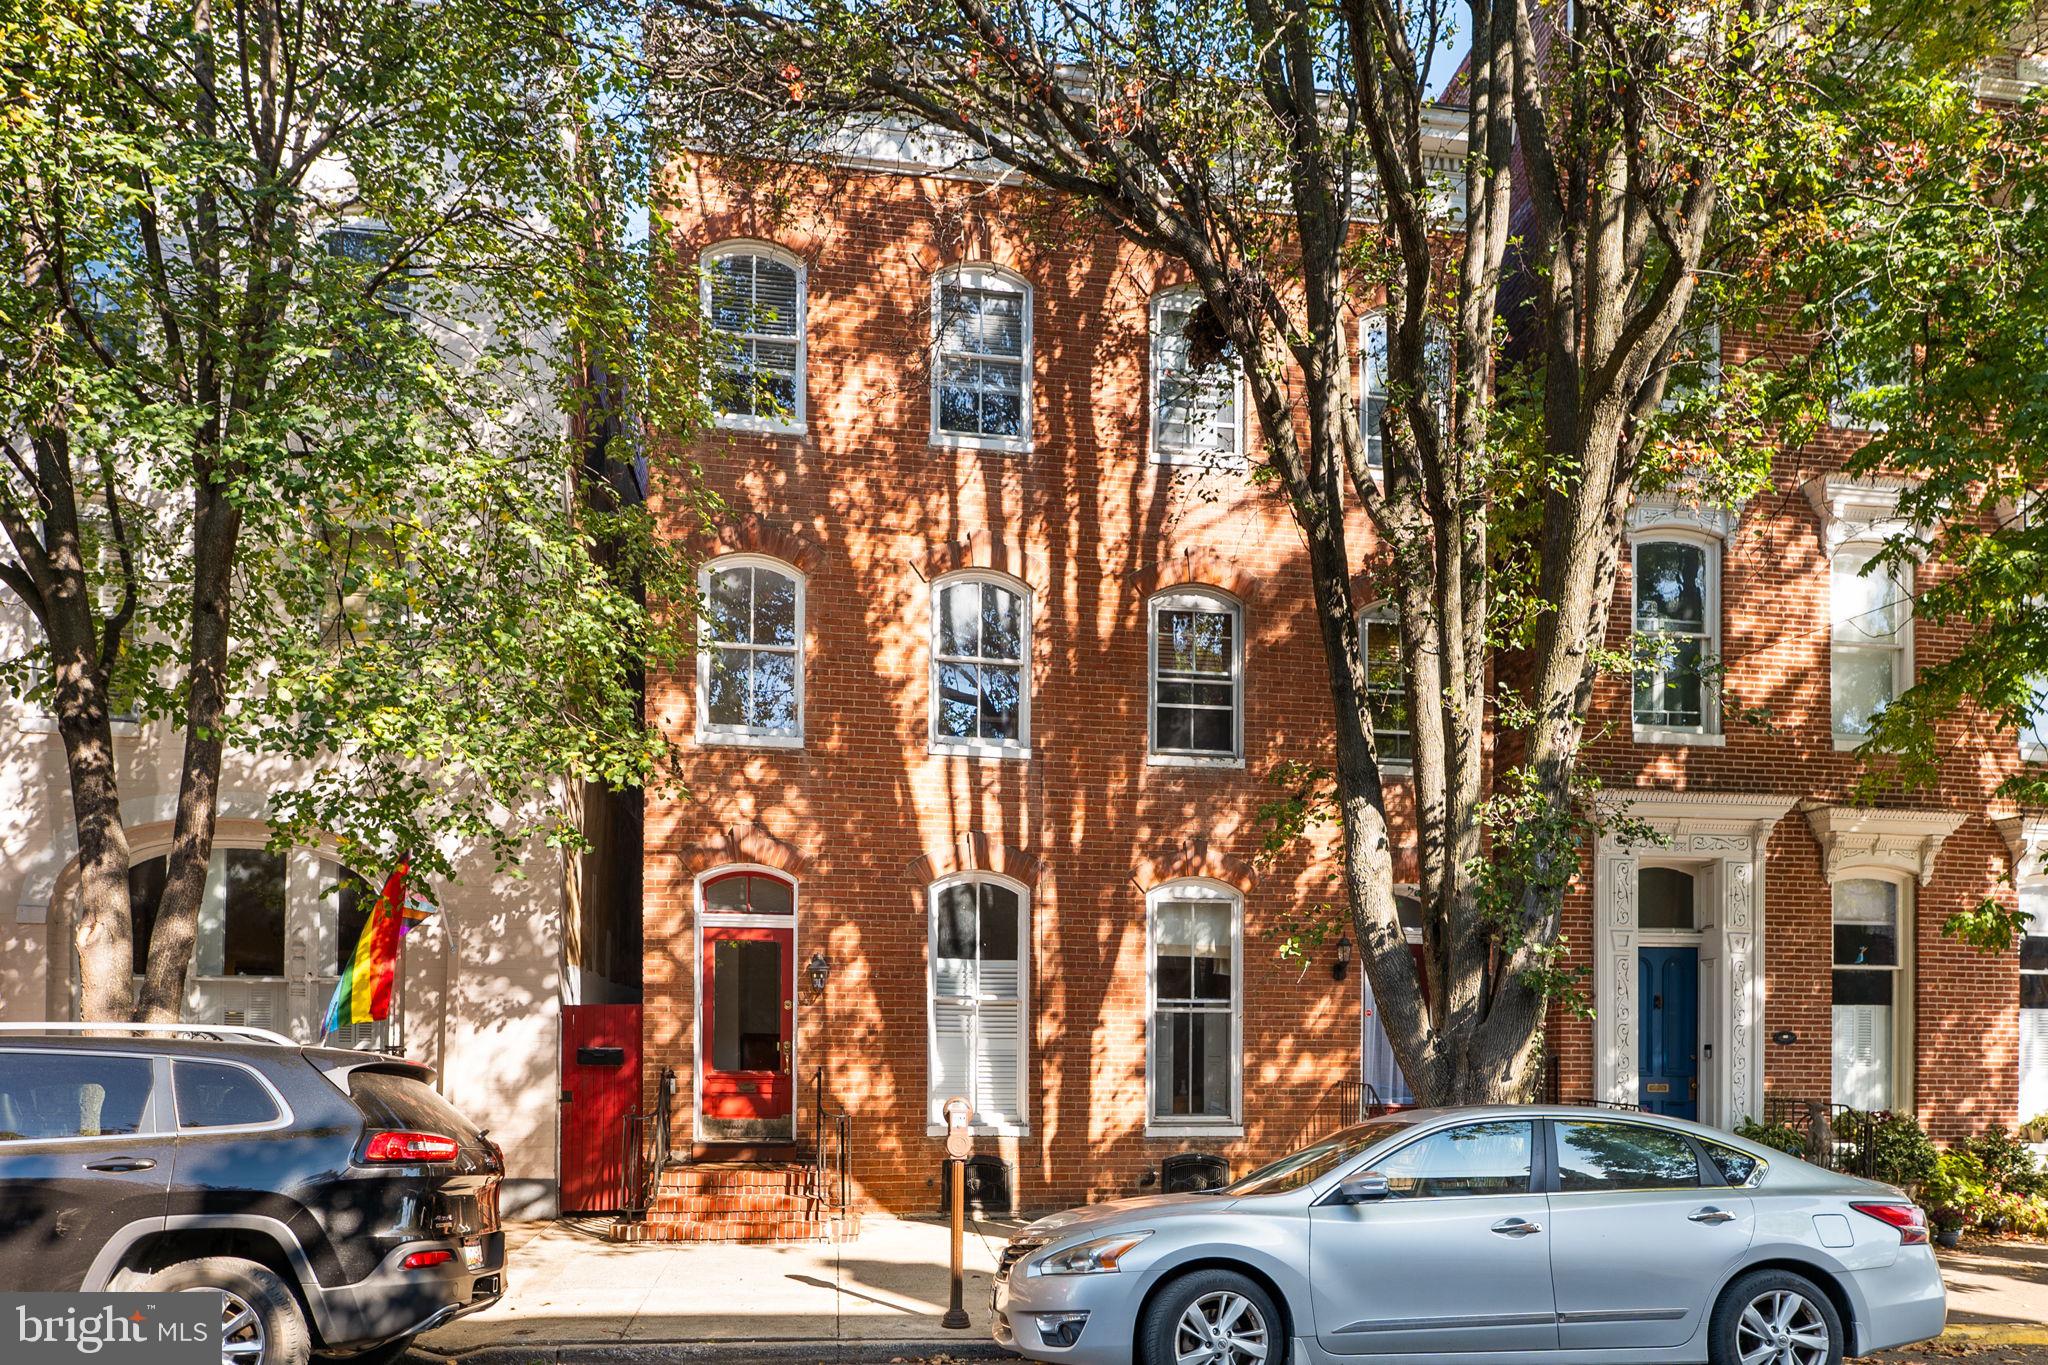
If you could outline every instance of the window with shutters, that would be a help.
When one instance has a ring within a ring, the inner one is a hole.
[[[1242,608],[1222,595],[1206,591],[1181,591],[1154,598],[1151,603],[1150,662],[1152,676],[1151,755],[1154,762],[1242,762]]]
[[[932,414],[932,440],[936,444],[982,449],[1028,449],[1032,433],[1031,290],[1019,278],[991,267],[962,267],[941,275],[934,283],[934,348]]]
[[[2022,1122],[2048,1114],[2048,874],[2023,882],[2020,889],[2020,910],[2029,917],[2021,937],[2020,960],[2019,1097],[2017,1118]]]
[[[1719,543],[1708,537],[1642,536],[1633,543],[1634,625],[1634,722],[1638,739],[1654,739],[1662,732],[1711,733],[1719,727],[1708,678],[1719,654]]]
[[[1905,981],[1909,960],[1907,885],[1897,881],[1848,877],[1833,886],[1832,1101],[1859,1110],[1885,1110],[1910,1104],[1902,1058],[1910,1057],[1909,992]]]
[[[804,582],[794,567],[761,556],[732,556],[709,563],[700,572],[701,607],[698,656],[698,738],[704,742],[788,747],[802,743],[802,659]]]
[[[961,575],[939,581],[934,590],[932,652],[933,685],[932,744],[935,749],[955,749],[1001,757],[1022,757],[1028,755],[1030,686],[1029,653],[1030,597],[1020,584],[986,575]]]
[[[1198,289],[1172,290],[1154,297],[1151,309],[1152,443],[1154,459],[1163,463],[1240,464],[1242,455],[1239,397],[1239,371],[1233,359],[1198,369],[1193,364],[1185,327],[1202,299]]]
[[[1215,883],[1182,880],[1159,887],[1148,895],[1151,1012],[1148,1042],[1149,1105],[1148,1128],[1152,1133],[1234,1131],[1241,1127],[1242,907],[1238,893]]]
[[[718,426],[801,434],[805,428],[806,288],[805,268],[794,256],[761,243],[731,243],[707,250],[702,265],[702,309],[711,353],[707,360],[708,396]]]
[[[943,1106],[948,1097],[965,1097],[974,1108],[977,1126],[999,1131],[1019,1131],[1028,1121],[1025,1093],[1030,946],[1028,893],[1021,885],[990,874],[974,874],[934,884],[930,893],[929,960],[929,1060],[928,1123],[936,1129],[944,1123]]]
[[[1852,747],[1868,735],[1878,714],[1911,684],[1910,575],[1900,566],[1876,563],[1879,546],[1851,544],[1834,552],[1831,571],[1832,638],[1831,673],[1833,730],[1838,742]]]

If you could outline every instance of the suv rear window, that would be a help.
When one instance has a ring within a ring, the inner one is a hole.
[[[430,1132],[449,1137],[467,1145],[481,1145],[482,1133],[426,1083],[410,1075],[368,1068],[351,1071],[348,1076],[349,1094],[373,1128]]]
[[[54,1052],[0,1051],[0,1140],[27,1140],[132,1135],[140,1132],[152,1087],[152,1064],[149,1058],[66,1051]]]
[[[280,1118],[275,1101],[253,1074],[238,1066],[180,1060],[173,1063],[173,1080],[179,1127],[188,1129],[261,1125]]]

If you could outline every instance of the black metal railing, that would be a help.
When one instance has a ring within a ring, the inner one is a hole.
[[[624,1123],[619,1200],[620,1213],[627,1218],[642,1218],[651,1206],[670,1155],[674,1101],[678,1078],[673,1068],[663,1067],[652,1107],[627,1116]]]
[[[827,1111],[824,1100],[824,1068],[821,1064],[814,1072],[814,1132],[806,1181],[808,1196],[817,1206],[841,1213],[848,1211],[850,1195],[850,1116],[842,1111]],[[832,1144],[828,1151],[825,1138],[829,1127]]]
[[[1371,1083],[1360,1080],[1343,1080],[1326,1091],[1319,1105],[1314,1126],[1318,1134],[1384,1115],[1392,1108],[1385,1102]]]
[[[1782,1146],[1809,1163],[1846,1174],[1898,1183],[1912,1178],[1912,1172],[1894,1168],[1879,1132],[1888,1115],[1857,1110],[1847,1105],[1783,1095],[1765,1095],[1764,1131],[1757,1136],[1768,1145]]]

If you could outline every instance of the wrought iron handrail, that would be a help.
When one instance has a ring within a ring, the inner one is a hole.
[[[619,1204],[621,1214],[629,1218],[642,1218],[651,1206],[671,1150],[673,1109],[678,1077],[672,1068],[662,1067],[653,1108],[628,1115],[624,1123]]]
[[[821,1064],[814,1072],[814,1132],[807,1179],[810,1199],[842,1213],[848,1210],[850,1191],[850,1116],[842,1111],[827,1111],[824,1102],[824,1068]],[[827,1166],[823,1137],[826,1124],[831,1124],[834,1135],[833,1155],[830,1167],[835,1177],[836,1200],[826,1199],[829,1188],[826,1181]]]
[[[1884,1169],[1884,1151],[1872,1132],[1883,1116],[1834,1102],[1766,1094],[1763,1120],[1770,1127],[1792,1130],[1803,1150],[1792,1153],[1805,1161],[1833,1171],[1897,1183],[1905,1179],[1905,1172]]]

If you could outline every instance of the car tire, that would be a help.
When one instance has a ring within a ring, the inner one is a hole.
[[[367,1351],[347,1356],[339,1356],[316,1352],[315,1361],[324,1365],[393,1365],[402,1360],[415,1341],[417,1334],[409,1334],[382,1344]]]
[[[1139,1329],[1139,1365],[1177,1365],[1184,1354],[1219,1345],[1226,1349],[1206,1358],[1215,1365],[1248,1365],[1259,1359],[1270,1365],[1285,1365],[1290,1344],[1280,1311],[1268,1292],[1244,1274],[1222,1269],[1195,1271],[1165,1284],[1146,1308]],[[1264,1350],[1257,1355],[1236,1344],[1257,1342]],[[1219,1333],[1218,1325],[1234,1329]]]
[[[1829,1295],[1810,1279],[1790,1271],[1770,1269],[1752,1272],[1735,1280],[1717,1301],[1709,1327],[1709,1358],[1713,1365],[1840,1365],[1846,1343],[1844,1325]]]
[[[308,1365],[311,1359],[311,1340],[303,1310],[290,1287],[275,1272],[257,1262],[235,1257],[217,1256],[178,1262],[140,1278],[132,1287],[141,1292],[221,1291],[225,1296],[223,1326],[236,1328],[223,1342],[223,1361],[235,1361],[240,1365]],[[258,1350],[230,1353],[235,1344],[259,1344]]]

